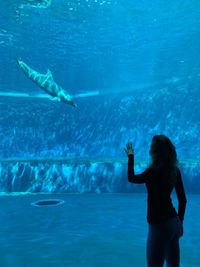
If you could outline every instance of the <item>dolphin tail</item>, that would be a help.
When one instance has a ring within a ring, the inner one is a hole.
[[[15,59],[18,65],[20,66],[20,62],[22,62],[22,61],[21,57],[16,57]]]
[[[20,68],[21,69],[22,69],[25,74],[30,78],[31,74],[31,73],[33,70],[25,63],[20,59],[22,58],[18,58],[16,59],[18,64]]]
[[[21,58],[17,58],[17,62],[20,68],[24,73],[24,74],[38,85],[41,86],[42,83],[44,79],[45,75],[39,73],[33,69],[29,67],[26,63],[21,60]],[[42,76],[42,80],[40,79]]]

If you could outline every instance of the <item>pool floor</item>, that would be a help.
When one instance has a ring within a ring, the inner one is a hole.
[[[0,267],[7,267],[93,267],[145,267],[146,263],[145,248],[147,231],[146,214],[146,194],[67,194],[43,195],[29,195],[1,196],[0,207],[1,234],[0,237]],[[199,251],[200,247],[200,196],[196,195],[189,195],[185,219],[184,236],[180,239],[181,251],[181,267],[195,267],[200,266],[200,255]],[[53,206],[43,206],[37,207],[30,204],[33,202],[47,199],[59,199],[64,201],[63,205]],[[176,200],[173,204],[177,205]]]

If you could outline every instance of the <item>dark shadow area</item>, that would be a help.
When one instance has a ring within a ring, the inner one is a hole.
[[[63,200],[53,199],[48,199],[44,200],[41,200],[31,203],[31,205],[36,206],[55,206],[63,204],[64,202]]]

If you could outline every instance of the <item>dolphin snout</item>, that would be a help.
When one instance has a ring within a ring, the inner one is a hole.
[[[71,105],[77,108],[79,106],[77,104],[72,101],[71,100]]]

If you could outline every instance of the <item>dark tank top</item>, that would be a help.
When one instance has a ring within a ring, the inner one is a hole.
[[[165,222],[171,218],[178,216],[182,222],[183,221],[185,212],[186,202],[186,198],[184,189],[180,170],[177,167],[177,177],[175,185],[171,185],[170,183],[166,183],[161,175],[161,173],[157,172],[152,168],[148,168],[140,174],[134,174],[134,156],[129,154],[128,159],[128,178],[129,182],[134,183],[140,184],[144,183],[146,186],[148,195],[147,202],[147,219],[148,223],[153,224],[160,224]],[[175,188],[178,200],[178,213],[174,207],[170,196],[172,192],[173,188]]]

